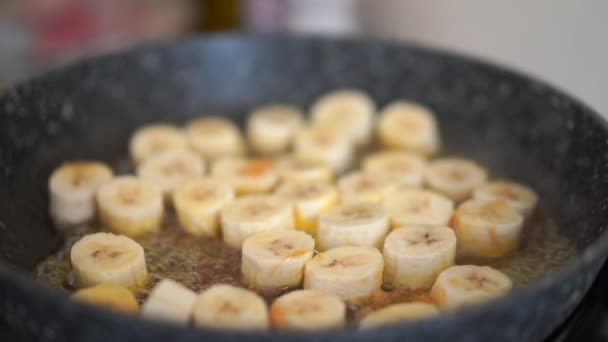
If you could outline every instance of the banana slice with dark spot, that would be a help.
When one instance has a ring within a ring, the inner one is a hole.
[[[485,182],[487,178],[487,171],[473,161],[460,158],[441,158],[431,162],[426,169],[426,183],[430,188],[447,196],[456,201],[462,201],[467,199],[471,196],[473,189]]]
[[[416,154],[402,151],[384,151],[369,155],[363,161],[362,168],[365,173],[379,175],[380,178],[385,179],[402,186],[415,187],[421,187],[424,182],[424,174],[427,162],[424,158]]]
[[[401,187],[386,197],[385,203],[390,219],[391,226],[394,228],[402,226],[436,226],[447,225],[449,222],[454,210],[454,204],[452,200],[444,196],[434,192],[426,190]]]
[[[199,178],[203,176],[205,169],[205,165],[198,155],[193,152],[186,150],[169,150],[157,154],[148,158],[137,167],[137,175],[142,179],[158,186],[163,192],[165,197],[169,199],[173,191],[187,181]]]
[[[398,183],[389,178],[383,177],[383,174],[365,173],[356,171],[342,177],[337,182],[340,196],[340,200],[342,203],[353,202],[361,202],[382,203],[386,197],[397,188]]]

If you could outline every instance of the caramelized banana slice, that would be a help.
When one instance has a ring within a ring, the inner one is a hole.
[[[397,187],[397,183],[390,179],[381,176],[383,174],[353,172],[344,176],[337,181],[340,197],[340,201],[343,203],[354,202],[361,202],[382,203],[387,195],[394,191]]]
[[[70,258],[76,280],[79,287],[86,287],[104,283],[113,285],[133,288],[144,285],[147,280],[147,273],[146,262],[143,248],[135,241],[125,236],[108,233],[93,233],[85,236],[72,246]]]
[[[269,192],[278,183],[278,175],[273,161],[264,159],[253,159],[249,160],[233,158],[224,158],[215,162],[212,169],[212,177],[218,180],[232,185],[235,189],[236,193],[240,195],[247,194]]]
[[[170,198],[173,191],[184,183],[190,180],[202,177],[205,169],[203,161],[193,152],[185,150],[168,150],[157,154],[146,159],[137,169],[137,173],[140,178],[154,184],[159,187],[167,198]]]
[[[384,151],[369,155],[363,160],[362,167],[365,173],[377,175],[381,178],[403,186],[416,187],[420,187],[423,185],[426,160],[418,155],[412,153],[397,151]]]
[[[538,196],[533,190],[525,186],[511,181],[501,180],[483,184],[475,189],[473,193],[473,199],[483,201],[496,200],[500,199],[505,200],[508,205],[525,216],[529,216],[534,210],[538,201]]]
[[[458,240],[458,252],[462,255],[486,257],[499,257],[504,256],[514,251],[518,248],[523,226],[523,216],[518,212],[508,206],[506,201],[502,200],[485,201],[480,201],[470,200],[460,205],[456,211],[452,220],[452,224]]]
[[[197,295],[192,291],[186,287],[170,279],[163,279],[156,285],[145,302],[142,307],[142,314],[144,317],[156,320],[166,321],[183,324],[187,324],[189,322]]]
[[[407,321],[413,321],[432,317],[439,314],[439,310],[432,304],[421,302],[411,302],[409,303],[405,303],[393,304],[371,313],[364,317],[359,323],[359,328],[364,329],[371,328],[394,324]]]
[[[506,275],[499,271],[487,266],[461,265],[463,266],[453,266],[443,271],[439,276],[431,291],[431,296],[438,304],[443,309],[449,309],[461,307],[479,303],[493,299],[504,295],[511,291],[512,287],[512,282]]]
[[[303,119],[303,115],[297,108],[288,105],[272,104],[256,109],[249,117],[247,125],[248,140],[251,147],[258,153],[268,155],[281,153],[287,151],[291,146],[297,132],[301,127]]]
[[[238,156],[244,154],[244,144],[239,130],[232,122],[223,118],[215,116],[207,116],[189,122],[186,128],[186,136],[193,149],[205,160],[213,160],[220,157],[233,156]]]
[[[456,201],[462,201],[470,197],[473,189],[486,181],[487,177],[486,170],[474,162],[469,160],[458,158],[442,158],[432,161],[426,169],[426,182],[429,187],[451,198]]]
[[[172,125],[166,124],[150,124],[142,127],[136,130],[129,141],[129,148],[131,157],[136,165],[142,162],[148,158],[162,152],[170,150],[188,150],[189,146],[188,142],[183,131]]]
[[[132,292],[123,287],[109,284],[101,284],[78,290],[71,296],[75,300],[123,312],[131,313],[135,313],[140,309]]]
[[[346,305],[339,297],[313,290],[296,290],[280,297],[274,301],[270,308],[270,318],[273,326],[278,329],[299,330],[317,331],[319,330],[339,328],[345,326],[346,316]]]
[[[328,183],[333,180],[333,173],[331,167],[325,162],[317,160],[303,159],[295,157],[287,157],[278,161],[277,166],[277,170],[280,177],[283,182],[321,182]]]
[[[439,226],[448,224],[452,215],[454,208],[454,204],[452,200],[442,195],[427,190],[404,188],[400,188],[386,197],[385,203],[390,219],[391,226],[394,228],[402,226]]]
[[[289,182],[284,184],[276,191],[275,195],[280,198],[292,204],[294,209],[295,228],[304,231],[314,236],[316,233],[318,216],[322,212],[332,207],[336,203],[337,197],[337,192],[335,188],[329,184],[309,181],[307,182],[299,181],[301,182]]]

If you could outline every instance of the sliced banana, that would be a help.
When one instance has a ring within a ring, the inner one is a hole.
[[[404,226],[411,226],[415,225],[428,226],[447,225],[449,222],[454,210],[454,204],[452,200],[440,194],[428,190],[405,188],[401,187],[386,197],[385,203],[390,219],[390,223],[393,228]]]
[[[504,180],[500,180],[480,185],[473,190],[473,199],[484,201],[499,199],[505,200],[509,206],[516,210],[526,217],[531,215],[536,207],[538,200],[537,194],[530,188],[518,183]]]
[[[133,236],[139,235],[145,233],[158,231],[163,217],[163,196],[161,191],[154,185],[146,181],[130,176],[121,176],[115,178],[101,186],[97,194],[97,201],[99,209],[100,218],[105,228],[113,232]]]
[[[367,95],[361,91],[349,89],[344,89],[331,92],[319,98],[311,107],[311,114],[314,125],[335,126],[340,126],[346,129],[351,140],[356,144],[361,145],[369,142],[374,124],[374,116],[376,109],[373,100]]]
[[[268,310],[267,306],[263,299],[258,295],[251,291],[229,285],[214,285],[201,293],[196,300],[193,309],[193,317],[195,325],[215,329],[246,330],[260,330],[267,329],[269,325]]]
[[[339,191],[340,199],[341,203],[356,202],[361,202],[382,203],[387,195],[388,195],[396,189],[398,184],[391,179],[385,177],[381,174],[371,173],[364,173],[356,171],[348,174],[340,178],[337,183]]]
[[[287,151],[291,146],[297,132],[302,125],[303,115],[297,108],[288,105],[274,104],[259,108],[250,114],[247,124],[247,130],[249,145],[258,153],[268,155],[281,153]]]
[[[344,300],[355,301],[363,300],[379,289],[382,283],[383,261],[382,255],[375,247],[357,246],[345,246],[331,249],[316,255],[305,265],[304,289],[317,290],[338,296]]]
[[[173,150],[188,150],[189,146],[188,142],[183,131],[172,125],[166,124],[150,124],[137,129],[132,136],[129,142],[129,148],[131,157],[136,165],[150,157],[164,151]]]
[[[393,151],[384,151],[370,155],[363,160],[362,168],[365,173],[378,175],[382,178],[404,186],[415,187],[422,187],[424,180],[424,173],[426,165],[426,160],[418,155],[409,152]]]
[[[390,104],[381,111],[377,130],[381,144],[389,148],[397,148],[429,156],[435,154],[439,150],[440,144],[439,129],[434,115],[428,108],[416,103],[405,101],[397,101]]]
[[[201,178],[188,181],[174,191],[173,196],[173,203],[178,221],[183,229],[190,234],[197,236],[204,236],[213,237],[219,235],[220,217],[220,212],[221,208],[234,199],[234,191],[231,185],[209,178]]]
[[[245,194],[260,193],[271,191],[278,181],[278,175],[273,161],[265,159],[251,159],[251,160],[236,158],[223,158],[216,161],[212,168],[212,177],[218,180],[232,185],[237,194],[241,195]]]
[[[460,255],[484,257],[499,257],[504,256],[514,251],[518,248],[523,226],[523,216],[513,208],[509,207],[506,201],[502,200],[481,201],[471,200],[460,205],[457,209],[452,220],[452,224],[458,240],[458,252]]]
[[[484,302],[504,295],[511,291],[513,285],[511,280],[504,274],[500,271],[487,266],[463,265],[453,266],[443,271],[438,277],[436,282],[431,290],[431,296],[442,309],[449,309],[461,307]]]
[[[318,244],[317,248],[322,251],[341,246],[368,246],[381,248],[384,240],[389,230],[389,222],[386,210],[379,204],[367,202],[352,202],[339,205],[321,213],[319,217],[316,237]]]
[[[273,326],[278,329],[319,331],[319,330],[340,328],[344,326],[346,321],[346,305],[339,297],[314,290],[298,290],[285,294],[274,301],[270,308],[270,319]]]
[[[214,116],[207,116],[189,122],[186,128],[186,136],[193,149],[205,160],[213,160],[220,157],[235,156],[239,156],[243,154],[245,149],[242,137],[238,128],[230,121],[220,117]]]
[[[95,195],[99,187],[110,180],[113,174],[111,169],[103,163],[90,161],[75,162],[65,163],[54,171],[51,176],[48,184],[50,196],[50,213],[58,227],[86,222],[95,217]]]
[[[306,232],[314,236],[316,233],[318,216],[322,212],[334,206],[337,200],[337,190],[331,185],[324,183],[309,181],[301,181],[299,182],[287,182],[280,186],[275,193],[276,196],[292,204],[294,208],[294,212],[295,228]]]
[[[140,178],[156,185],[161,188],[165,196],[169,197],[174,190],[182,185],[186,181],[202,177],[204,173],[205,167],[203,162],[198,155],[193,152],[186,150],[168,150],[157,154],[148,158],[137,167],[137,174]]]
[[[293,211],[292,206],[279,198],[275,196],[267,195],[251,195],[238,198],[224,206],[221,211],[221,226],[224,240],[228,245],[239,248],[241,247],[246,238],[258,232],[270,230],[283,230],[294,229]]]
[[[454,264],[456,249],[456,237],[452,229],[440,226],[432,227],[412,226],[393,230],[386,238],[383,251],[384,259],[384,282],[394,287],[412,289],[428,289],[432,286],[440,272]]]
[[[197,296],[193,291],[177,282],[170,279],[163,279],[156,285],[142,306],[142,316],[148,318],[156,320],[174,322],[174,323],[187,324],[190,320],[192,312]]]
[[[287,182],[295,181],[296,182],[323,182],[328,183],[333,180],[333,173],[331,168],[328,163],[319,160],[303,159],[295,157],[287,157],[279,160],[277,163],[277,171],[282,181]]]
[[[298,159],[318,161],[327,163],[334,172],[338,173],[345,170],[351,163],[353,156],[353,146],[349,139],[341,132],[331,127],[309,127],[301,130],[298,134],[295,141],[295,154]]]
[[[241,269],[243,277],[249,287],[261,289],[272,289],[299,286],[302,281],[305,263],[312,258],[314,251],[314,239],[304,232],[292,230],[272,230],[257,233],[247,238],[243,243]]]
[[[77,290],[72,296],[75,300],[123,312],[136,313],[139,309],[138,304],[132,292],[123,287],[109,284],[99,284],[94,286]]]
[[[451,198],[456,201],[462,201],[470,197],[474,188],[485,182],[487,178],[487,171],[473,161],[460,158],[441,158],[431,162],[426,169],[425,179],[428,186],[433,189]]]
[[[393,304],[371,313],[364,317],[359,323],[359,328],[364,329],[371,328],[394,324],[407,321],[416,321],[422,319],[429,318],[438,315],[439,311],[435,305],[423,302],[412,302],[406,303]]]
[[[86,287],[105,283],[113,285],[134,288],[145,285],[147,278],[146,262],[143,248],[135,241],[125,236],[108,233],[94,233],[83,237],[72,246],[70,256],[72,267],[79,287]]]

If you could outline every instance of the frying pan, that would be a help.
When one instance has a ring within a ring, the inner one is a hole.
[[[539,340],[547,336],[576,306],[596,276],[608,249],[608,196],[608,126],[595,112],[567,95],[539,81],[503,69],[469,59],[419,47],[369,40],[335,40],[299,37],[250,37],[223,35],[165,45],[149,46],[76,64],[10,89],[0,100],[0,312],[9,324],[42,341],[196,341],[218,339],[225,341],[260,340],[330,340],[343,341],[376,340],[474,341]],[[141,124],[157,121],[183,122],[194,116],[213,113],[241,121],[252,107],[277,100],[307,108],[316,97],[330,90],[345,87],[366,90],[381,106],[394,99],[410,98],[430,106],[438,115],[445,153],[468,156],[490,167],[493,175],[511,178],[533,186],[559,227],[559,231],[576,245],[578,254],[556,270],[498,300],[461,311],[446,313],[435,319],[366,331],[348,330],[310,334],[269,332],[261,333],[241,333],[177,327],[112,313],[70,301],[62,294],[34,281],[29,274],[37,262],[57,249],[62,240],[49,223],[46,184],[49,172],[63,160],[93,158],[111,162],[124,155],[129,134]]]

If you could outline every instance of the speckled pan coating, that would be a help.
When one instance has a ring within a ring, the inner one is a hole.
[[[43,341],[195,341],[219,339],[226,341],[258,340],[295,341],[311,339],[309,335],[277,333],[247,335],[167,326],[109,313],[74,303],[31,280],[26,273],[61,241],[49,226],[46,181],[52,168],[65,159],[98,158],[110,161],[125,152],[130,131],[144,123],[157,120],[182,122],[195,115],[216,113],[240,119],[251,107],[272,101],[282,101],[307,108],[318,95],[335,88],[352,87],[367,91],[381,106],[393,99],[410,98],[430,106],[438,114],[443,139],[449,153],[469,156],[490,167],[495,174],[514,178],[536,189],[564,233],[578,244],[579,256],[561,269],[499,301],[418,323],[362,332],[351,330],[315,334],[315,340],[384,340],[467,341],[540,340],[573,310],[592,282],[608,250],[608,130],[606,123],[587,107],[543,83],[495,67],[417,47],[376,41],[328,40],[312,38],[217,36],[205,39],[194,39],[173,45],[148,47],[77,64],[10,90],[0,101],[0,312],[13,325]]]

